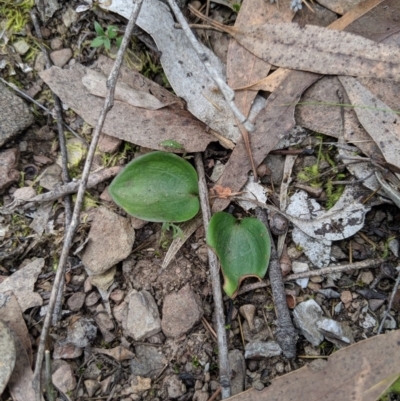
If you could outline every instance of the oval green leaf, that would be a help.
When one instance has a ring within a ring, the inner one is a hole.
[[[125,168],[112,182],[109,188],[109,192],[115,203],[125,210],[128,214],[147,221],[158,222],[181,222],[189,220],[199,212],[198,179],[196,171],[190,163],[174,154],[159,151],[150,153],[139,157],[130,162]]]
[[[265,276],[268,266],[270,257],[271,245],[269,234],[265,226],[258,220],[254,218],[246,218],[239,220],[230,214],[223,212],[218,212],[211,218],[207,232],[207,243],[214,251],[220,260],[222,272],[224,277],[224,284],[223,288],[225,292],[229,297],[234,298],[241,282],[245,277],[254,276],[261,279]]]

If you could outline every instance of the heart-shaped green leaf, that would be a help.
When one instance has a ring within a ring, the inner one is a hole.
[[[158,151],[147,154],[137,158],[130,162],[120,174],[114,179],[109,188],[109,192],[113,200],[128,213],[140,219],[155,222],[181,222],[189,220],[195,216],[199,210],[198,185],[197,173],[191,164],[175,154]]]
[[[218,212],[211,218],[207,232],[207,244],[212,248],[219,258],[224,278],[224,290],[229,297],[234,298],[241,282],[245,277],[254,276],[262,279],[265,275],[269,264],[271,244],[269,234],[265,226],[258,220],[254,218],[246,218],[239,220],[230,214],[223,212]]]

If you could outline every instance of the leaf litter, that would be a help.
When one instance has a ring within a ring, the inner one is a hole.
[[[295,103],[299,100],[305,89],[321,78],[317,75],[296,71],[285,72],[285,77],[284,81],[275,80],[271,87],[254,86],[252,89],[260,90],[264,88],[270,88],[272,93],[266,103],[266,107],[260,113],[258,118],[263,120],[257,123],[258,129],[252,139],[253,146],[258,147],[256,150],[256,159],[260,164],[265,156],[276,144],[280,139],[284,138],[297,121],[297,113],[295,117]],[[337,241],[355,234],[358,230],[364,226],[365,215],[369,208],[360,202],[360,194],[356,188],[352,186],[347,188],[345,193],[335,206],[334,208],[312,219],[302,219],[295,216],[290,217],[291,222],[300,229],[311,235],[319,241],[324,241],[328,238],[331,241]],[[174,129],[172,129],[164,136],[158,132],[153,137],[147,138],[138,136],[137,138],[132,135],[127,133],[123,134],[117,133],[116,135],[137,144],[155,149],[160,149],[159,144],[164,141],[175,141],[178,143],[183,143],[183,149],[186,151],[195,151],[204,150],[210,141],[207,133],[207,139],[202,139],[201,143],[191,147],[191,142],[200,135],[202,135],[205,127],[203,124],[199,124],[196,120],[190,117],[189,113],[177,111],[182,104],[179,98],[172,95],[164,94],[164,99],[157,95],[152,91],[147,92],[147,88],[142,91],[140,89],[133,89],[142,93],[151,94],[154,98],[145,96],[149,103],[146,102],[140,103],[140,95],[139,102],[134,104],[135,109],[134,113],[140,113],[139,108],[144,105],[148,108],[160,106],[161,110],[156,111],[161,112],[165,107],[170,115],[172,112],[177,120],[183,115],[185,115],[186,121],[190,121],[188,129],[183,122],[180,126],[178,121],[173,127],[176,131],[180,129],[185,130],[192,129],[192,135],[185,143],[185,135],[181,136],[173,134]],[[384,366],[388,369],[382,373],[381,377],[373,377],[371,383],[365,379],[364,375],[376,371],[376,366],[378,358],[374,358],[373,354],[374,350],[370,350],[365,346],[361,352],[360,350],[363,343],[359,343],[358,355],[362,354],[370,359],[357,363],[351,362],[354,368],[361,366],[361,373],[354,372],[357,378],[356,385],[356,390],[361,399],[373,399],[372,394],[376,399],[376,395],[381,392],[384,387],[390,384],[390,380],[384,380],[396,369],[392,366]],[[244,148],[240,141],[231,157],[234,161],[229,160],[224,177],[218,184],[224,184],[224,188],[231,193],[240,190],[248,177],[247,173],[250,169],[250,165],[246,162],[241,164],[233,159],[235,154],[238,160],[239,149],[243,153]],[[279,398],[285,398],[289,397],[291,391],[295,391],[295,395],[306,393],[308,400],[311,393],[313,395],[317,388],[300,389],[297,387],[292,390],[293,380],[289,381],[282,381],[283,385],[272,387],[268,390],[270,393],[276,391],[280,392]],[[330,383],[318,386],[317,390],[322,392],[323,396],[329,393],[336,399],[340,398],[345,400],[347,395],[354,389],[354,382],[351,380],[351,386],[347,389],[330,388],[329,385],[333,383],[337,384],[337,380],[330,381]],[[388,145],[388,141],[394,140],[393,136],[389,139],[384,128],[378,126],[379,138],[374,137],[374,140],[378,142],[380,137],[382,152]],[[71,93],[66,96],[64,92],[63,97],[64,103],[72,108],[76,108],[76,112],[80,114],[80,103]],[[335,364],[330,362],[329,368],[335,365],[339,371],[334,371],[333,375],[344,372],[349,375],[347,362],[337,359]],[[362,122],[362,118],[358,117],[368,132],[373,128],[368,128],[373,119],[379,120],[381,116],[380,110],[374,110],[372,114],[373,118],[367,116],[367,122]],[[312,374],[310,368],[307,372],[304,368],[302,372],[298,371],[291,374],[292,379],[296,373],[303,374],[302,384],[308,382]],[[386,153],[383,151],[383,155],[389,163],[396,165],[393,155],[390,151]],[[65,79],[64,72],[59,75],[59,71],[53,70],[49,75],[54,74],[55,80],[60,79]],[[120,111],[120,115],[127,116],[132,109],[125,106]],[[218,199],[214,204],[216,210],[230,202],[227,200],[220,204]],[[369,0],[364,3],[368,3],[368,7],[374,7],[382,2]],[[386,73],[384,64],[380,75],[374,76],[389,76],[393,72]],[[318,34],[324,30],[315,30],[306,28],[302,31],[311,31],[317,33],[319,38],[324,36]],[[340,80],[347,80],[347,84],[356,79],[348,77],[341,77]],[[160,119],[168,114],[153,114],[152,117],[157,116],[154,120]],[[349,73],[349,70],[341,70],[338,68],[334,74]],[[367,96],[370,102],[374,102],[377,100],[371,92],[371,96]],[[380,351],[383,345],[374,343],[374,349]],[[135,126],[139,130],[144,127],[142,125],[143,120]],[[47,74],[43,74],[54,86],[55,84]],[[297,79],[297,83],[291,85],[289,81],[294,78]],[[258,398],[263,399],[265,393],[257,393]],[[254,99],[255,90],[253,94],[248,94],[248,99]],[[231,176],[231,186],[225,178]],[[334,361],[339,353],[336,353],[330,360]],[[60,94],[64,91],[69,91],[65,88],[59,89]],[[122,103],[128,104],[127,98],[123,98]],[[247,100],[245,102],[247,109],[251,103]],[[303,44],[298,47],[304,54]],[[340,383],[344,382],[347,378],[339,378]],[[131,87],[125,88],[128,92],[133,88],[132,84]],[[345,130],[348,135],[349,128],[345,125]],[[282,42],[280,45],[284,47],[289,45]],[[391,133],[395,131],[393,127],[389,127]],[[324,370],[324,375],[321,380],[328,376]],[[249,84],[250,80],[241,87],[245,87]],[[351,347],[345,350],[350,354]],[[193,232],[194,228],[191,226],[189,232]],[[294,43],[290,48],[290,52],[295,46]],[[86,97],[88,92],[80,92],[80,94],[85,93]],[[83,90],[82,80],[80,90]],[[366,381],[370,387],[365,387]],[[251,394],[249,394],[249,399],[253,399]],[[339,37],[335,33],[332,37]],[[325,40],[321,40],[321,47]],[[255,64],[260,61],[254,59]],[[150,111],[145,109],[144,114]],[[203,122],[209,125],[206,119]],[[339,107],[336,106],[335,109],[339,111]],[[360,83],[365,83],[360,78]],[[361,91],[365,94],[364,87]],[[274,111],[278,116],[273,116]],[[262,78],[261,74],[256,78]],[[385,85],[390,84],[386,80]],[[350,90],[354,90],[354,84]],[[299,29],[295,27],[294,32]],[[372,107],[379,109],[376,105]],[[389,341],[383,343],[388,345]],[[103,96],[100,93],[96,96]],[[117,100],[116,105],[120,106]],[[369,107],[363,110],[370,110]],[[357,106],[354,111],[357,113]],[[381,51],[385,47],[380,47]],[[323,78],[320,83],[327,78]],[[94,100],[92,104],[97,104]],[[370,157],[374,153],[371,151]],[[324,256],[324,266],[326,261]],[[382,176],[378,176],[378,181],[381,177]],[[349,36],[340,36],[346,38]],[[78,70],[83,67],[77,67]],[[331,129],[334,130],[334,124]],[[376,340],[381,339],[378,336]],[[283,70],[277,69],[278,72]],[[152,103],[153,99],[157,100]],[[353,121],[358,122],[355,118]],[[153,124],[157,124],[156,120]],[[295,58],[296,53],[293,53]],[[104,82],[104,77],[101,81]],[[360,111],[363,108],[359,107]],[[94,111],[93,115],[97,114]],[[320,382],[318,377],[317,382]],[[234,182],[235,177],[237,181]],[[234,152],[238,149],[237,153]],[[385,337],[389,338],[390,335]],[[381,183],[384,189],[384,185]]]

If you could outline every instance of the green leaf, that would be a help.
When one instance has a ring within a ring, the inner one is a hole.
[[[98,22],[95,21],[94,23],[94,27],[96,32],[99,36],[105,36],[105,33],[103,29]]]
[[[104,38],[102,37],[97,37],[91,42],[90,46],[94,48],[101,47],[103,44],[104,46]]]
[[[170,140],[165,140],[160,143],[159,145],[165,147],[165,148],[180,149],[184,149],[183,145],[175,140],[169,139]]]
[[[114,39],[117,35],[118,31],[118,27],[116,26],[108,26],[106,33],[106,36],[110,39]]]
[[[110,40],[109,38],[105,37],[104,40],[104,45],[107,50],[110,50],[111,45]]]
[[[120,47],[122,42],[123,36],[118,36],[120,37],[117,37],[116,41],[116,45],[119,50]]]
[[[241,282],[245,278],[251,276],[257,277],[261,279],[265,276],[269,263],[271,246],[269,234],[265,226],[258,220],[254,218],[246,218],[239,220],[230,214],[223,212],[218,212],[211,218],[207,232],[207,243],[214,251],[220,260],[222,271],[224,278],[224,290],[229,297],[234,298]]]
[[[109,188],[109,192],[113,200],[129,214],[147,221],[160,222],[181,222],[189,220],[199,212],[198,183],[197,173],[192,165],[185,160],[173,154],[159,151],[141,156],[130,162],[120,174],[114,179]]]

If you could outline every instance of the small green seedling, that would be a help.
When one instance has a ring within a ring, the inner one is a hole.
[[[114,179],[109,188],[109,192],[113,200],[130,215],[148,221],[165,223],[182,222],[189,220],[197,214],[200,206],[198,194],[198,179],[196,171],[190,163],[175,154],[157,151],[139,157],[130,162],[120,174]]]
[[[122,36],[117,37],[118,31],[118,27],[112,25],[107,27],[105,32],[98,22],[95,22],[94,25],[95,30],[98,36],[92,41],[90,46],[95,48],[103,46],[109,51],[111,47],[111,41],[115,39],[117,48],[119,48],[121,44],[122,40]]]
[[[162,141],[159,145],[165,148],[168,148],[178,150],[184,150],[184,146],[180,143],[174,140],[170,139],[168,140]]]
[[[234,298],[242,281],[246,278],[253,276],[261,279],[265,276],[269,263],[271,248],[271,244],[269,234],[266,228],[259,220],[250,217],[239,220],[230,214],[223,212],[218,212],[211,218],[207,232],[207,243],[214,251],[220,260],[222,272],[224,277],[224,291],[229,297]]]

